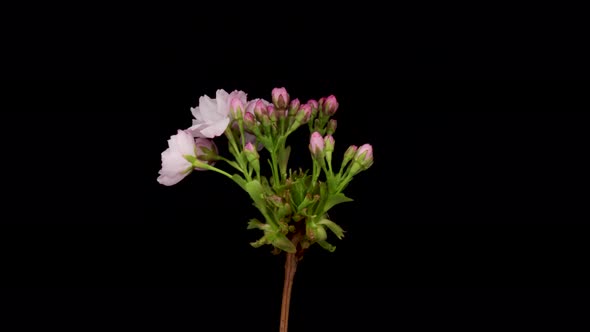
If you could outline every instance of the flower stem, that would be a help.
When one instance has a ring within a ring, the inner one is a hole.
[[[297,253],[286,253],[285,272],[285,276],[283,290],[281,311],[280,326],[280,332],[287,332],[288,328],[289,312],[292,289],[294,278],[297,267],[297,262],[298,260]],[[296,234],[292,240],[296,248],[300,238],[300,234]]]
[[[294,276],[296,271],[297,263],[296,258],[294,253],[287,253],[286,255],[285,274],[285,278],[284,282],[281,312],[280,327],[280,332],[287,332],[288,330],[289,309],[290,305],[290,301]]]

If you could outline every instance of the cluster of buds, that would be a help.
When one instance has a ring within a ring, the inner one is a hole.
[[[328,219],[327,213],[335,204],[350,201],[342,192],[354,175],[369,168],[373,163],[373,150],[370,144],[349,147],[344,154],[340,170],[336,173],[332,168],[337,121],[333,118],[340,106],[334,95],[302,103],[298,98],[292,99],[285,88],[274,88],[271,94],[271,102],[260,99],[248,100],[245,92],[217,90],[216,100],[203,95],[199,100],[199,106],[190,109],[194,116],[193,125],[170,138],[168,149],[162,153],[162,167],[158,181],[165,185],[174,185],[194,170],[209,170],[225,175],[247,192],[265,219],[265,223],[256,220],[249,222],[249,228],[259,228],[265,235],[251,245],[271,244],[277,249],[292,253],[315,243],[331,251],[335,248],[326,241],[329,230],[339,238],[343,237],[343,230],[336,224]],[[312,175],[303,170],[295,171],[287,168],[292,148],[285,143],[289,135],[306,123],[310,131],[309,148],[313,163]],[[228,149],[235,159],[231,160],[220,156],[213,139],[224,134],[228,140]],[[268,178],[262,174],[261,149],[266,147],[271,174]],[[226,162],[239,172],[232,174],[215,167],[215,163],[220,161]],[[323,171],[325,178],[320,177]]]

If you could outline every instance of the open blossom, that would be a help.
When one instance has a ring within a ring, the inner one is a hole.
[[[222,135],[230,122],[230,102],[233,98],[237,98],[241,101],[243,105],[247,105],[247,95],[242,91],[234,91],[228,94],[225,90],[219,89],[216,93],[216,98],[212,99],[206,95],[199,98],[199,106],[190,109],[194,117],[193,124],[188,130],[194,137],[200,137],[211,138]]]
[[[177,135],[172,135],[168,141],[168,148],[161,154],[162,162],[161,170],[159,172],[160,175],[157,180],[159,183],[168,186],[174,185],[179,182],[193,170],[193,165],[185,156],[196,158],[196,150],[195,141],[192,135],[187,131],[178,130]]]

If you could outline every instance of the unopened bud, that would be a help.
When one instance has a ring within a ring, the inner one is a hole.
[[[318,132],[313,132],[310,138],[309,148],[312,155],[317,158],[321,157],[323,155],[323,151],[325,147],[324,144],[324,140],[320,133]]]
[[[335,95],[330,95],[330,96],[326,98],[323,104],[322,109],[324,113],[325,114],[329,116],[333,116],[336,112],[339,106],[339,104],[336,99]]]
[[[250,142],[248,142],[244,147],[244,153],[246,156],[246,158],[250,164],[258,174],[260,170],[259,155],[255,146]]]
[[[277,109],[282,110],[286,109],[287,105],[289,105],[290,99],[289,95],[284,87],[280,88],[274,88],[272,91],[272,101],[274,105]]]
[[[353,159],[356,154],[358,147],[354,145],[351,145],[346,151],[344,154],[343,160],[342,164],[344,165],[346,164]]]
[[[244,112],[244,126],[246,131],[252,132],[253,130],[256,126],[256,120],[254,114],[246,112],[245,114]]]
[[[233,119],[239,119],[243,118],[244,114],[244,111],[245,107],[243,103],[240,99],[240,98],[235,97],[231,99],[230,104],[230,113]]]
[[[295,120],[301,124],[307,123],[310,119],[312,111],[312,107],[308,104],[304,104],[306,105],[301,105],[301,106],[296,114],[295,119]]]
[[[334,139],[332,135],[329,134],[324,137],[324,143],[325,147],[324,150],[326,153],[330,153],[334,151],[335,140]]]
[[[213,141],[209,139],[205,138],[195,138],[195,152],[196,158],[200,161],[205,162],[212,166],[215,164],[215,160],[217,160],[218,155],[218,151],[217,147]],[[195,169],[201,171],[206,169],[195,167]]]
[[[330,135],[332,135],[334,134],[337,127],[337,121],[334,119],[330,119],[327,125],[326,133]]]
[[[358,149],[354,157],[354,161],[359,163],[361,167],[365,170],[369,168],[373,163],[373,149],[371,145],[369,144],[365,144],[358,148]]]
[[[288,116],[295,116],[297,113],[301,105],[299,99],[295,98],[297,99],[292,100],[290,104],[288,112]]]

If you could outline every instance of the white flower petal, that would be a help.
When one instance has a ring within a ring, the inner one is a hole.
[[[228,116],[220,121],[214,123],[210,123],[206,128],[201,129],[201,133],[204,137],[209,138],[211,138],[222,135],[229,124],[230,120]]]
[[[200,122],[204,122],[204,121],[200,112],[200,108],[197,106],[198,107],[191,108],[191,112],[194,117],[195,117],[196,121]]]

